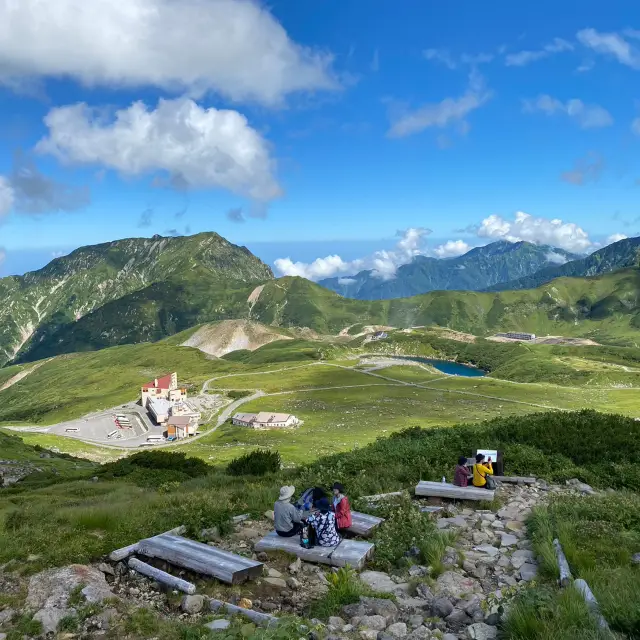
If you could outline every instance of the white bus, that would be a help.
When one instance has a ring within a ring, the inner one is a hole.
[[[129,422],[129,418],[127,415],[123,414],[118,414],[114,417],[119,421],[124,422]]]
[[[67,432],[78,432],[79,430],[79,429],[75,427],[65,428],[66,433]]]
[[[113,431],[107,434],[107,438],[111,438],[117,434],[119,432],[116,430]]]
[[[147,437],[147,442],[150,443],[154,443],[163,442],[165,438],[161,435],[152,435]]]

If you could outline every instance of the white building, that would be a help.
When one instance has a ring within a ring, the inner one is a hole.
[[[233,425],[249,427],[256,429],[285,428],[299,426],[302,422],[295,416],[290,414],[263,412],[256,413],[238,413],[233,416],[232,421]]]
[[[166,423],[171,413],[172,403],[168,400],[161,398],[147,398],[147,408],[152,418],[157,424],[161,425]]]

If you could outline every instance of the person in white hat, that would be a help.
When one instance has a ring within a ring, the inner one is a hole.
[[[274,521],[277,534],[282,537],[292,537],[300,533],[302,526],[302,512],[291,503],[291,499],[295,492],[295,486],[283,486],[280,490],[280,495],[274,506]]]

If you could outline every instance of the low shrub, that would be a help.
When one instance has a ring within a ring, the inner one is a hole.
[[[252,394],[252,390],[229,390],[225,392],[228,398],[235,399],[240,399],[248,396]]]
[[[199,458],[188,458],[185,453],[179,452],[155,451],[145,451],[103,466],[98,475],[108,478],[117,478],[128,477],[139,486],[152,487],[174,480],[182,480],[207,475],[212,468]]]
[[[234,459],[230,462],[226,469],[227,474],[235,476],[248,475],[260,476],[279,471],[281,467],[281,458],[279,452],[266,449],[258,449]]]

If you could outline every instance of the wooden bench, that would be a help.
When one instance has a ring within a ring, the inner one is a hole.
[[[495,476],[494,474],[493,479],[497,482],[508,483],[512,483],[522,485],[533,485],[536,481],[536,477],[529,477],[507,476]]]
[[[154,558],[161,559],[174,565],[188,569],[200,574],[213,577],[228,584],[239,584],[249,579],[260,577],[263,571],[263,563],[228,552],[209,545],[203,544],[180,536],[168,534],[162,534],[158,536],[139,541],[135,553]]]
[[[363,537],[368,537],[372,535],[374,531],[385,519],[360,512],[353,511],[351,512],[352,520],[352,525],[346,530],[350,533]]]
[[[491,501],[494,497],[494,491],[471,486],[465,487],[461,487],[448,483],[425,481],[420,481],[415,489],[415,496],[441,497],[460,500]]]
[[[283,551],[296,556],[307,562],[319,563],[337,567],[343,567],[348,565],[355,569],[360,569],[364,566],[366,559],[372,555],[374,548],[373,544],[361,541],[343,539],[337,547],[327,547],[315,546],[310,549],[306,549],[300,546],[299,536],[287,538],[279,536],[273,531],[259,541],[254,548],[256,552]]]

